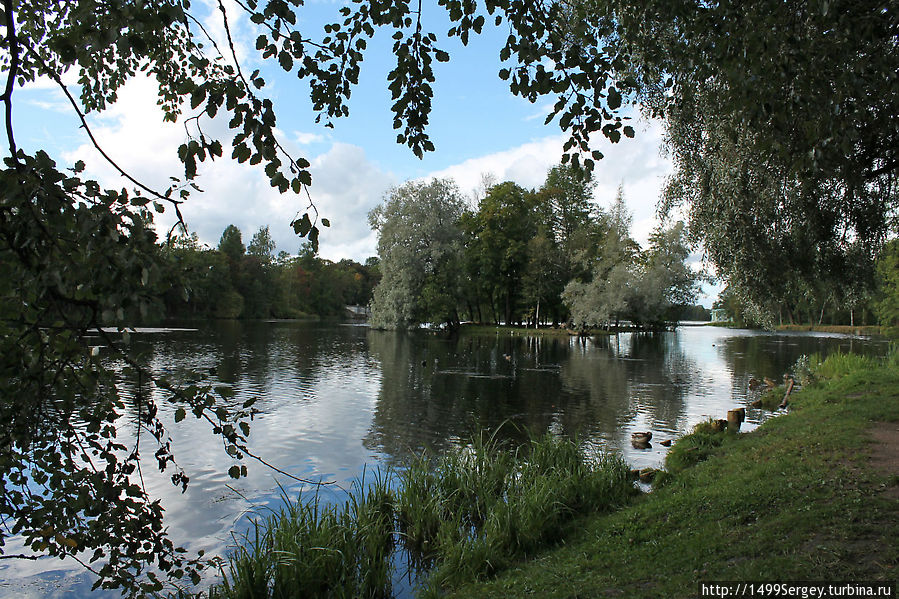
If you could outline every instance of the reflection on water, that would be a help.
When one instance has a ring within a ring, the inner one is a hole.
[[[261,414],[252,425],[251,450],[298,478],[339,482],[321,492],[324,500],[335,500],[366,469],[388,465],[400,468],[411,455],[425,449],[440,450],[467,438],[476,428],[498,429],[507,440],[520,443],[530,434],[548,431],[577,437],[592,446],[622,452],[635,467],[659,466],[667,449],[658,443],[641,450],[629,444],[632,431],[653,431],[653,442],[678,437],[707,417],[723,417],[729,408],[747,406],[746,431],[755,427],[765,414],[749,406],[748,383],[750,377],[779,379],[802,354],[851,350],[883,355],[887,344],[855,338],[804,334],[764,334],[707,327],[683,327],[674,332],[586,338],[477,335],[448,338],[424,333],[406,334],[372,331],[365,327],[300,323],[216,322],[197,329],[134,335],[146,363],[155,371],[182,382],[197,371],[213,383],[232,385],[237,403],[256,396]],[[233,482],[226,473],[232,463],[206,425],[190,418],[175,426],[172,422],[174,407],[163,402],[161,413],[169,425],[178,461],[192,479],[187,493],[181,494],[165,475],[145,467],[144,476],[149,493],[162,499],[171,536],[190,550],[224,554],[232,541],[231,532],[245,530],[253,515],[263,515],[280,504],[282,493],[312,492],[309,487],[250,462],[250,476]],[[0,561],[0,596],[33,597],[87,595],[90,583],[75,565],[44,559],[34,562]],[[121,382],[125,400],[153,391],[135,381]],[[128,445],[133,431],[133,413],[121,419],[120,439]],[[408,594],[408,585],[397,584],[401,594]],[[5,551],[16,553],[13,542]]]

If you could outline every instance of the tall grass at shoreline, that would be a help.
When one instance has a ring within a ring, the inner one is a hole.
[[[285,496],[283,508],[258,522],[231,553],[225,580],[210,590],[210,599],[273,597],[391,597],[395,551],[401,551],[409,567],[421,573],[422,595],[434,595],[442,588],[491,575],[516,560],[558,540],[562,524],[578,514],[608,510],[624,504],[636,492],[623,459],[617,456],[588,457],[576,442],[547,435],[519,448],[504,447],[492,435],[475,435],[470,443],[437,457],[422,455],[399,474],[378,475],[371,485],[355,484],[342,504],[322,504],[317,496],[292,500]]]
[[[617,455],[603,455],[591,461],[575,442],[547,435],[516,450],[503,448],[494,438],[479,434],[469,445],[446,454],[433,463],[423,457],[416,461],[404,472],[397,498],[397,515],[404,545],[411,555],[432,566],[424,595],[430,594],[441,588],[491,575],[521,557],[558,540],[561,525],[579,513],[603,511],[622,505],[634,492],[626,463]]]
[[[224,582],[209,590],[210,599],[241,598],[373,598],[391,597],[391,554],[394,543],[394,502],[388,476],[376,476],[374,483],[354,485],[343,503],[327,504],[321,502],[317,492],[312,497],[293,500],[283,494],[283,507],[263,520],[254,521],[252,529],[229,555],[229,572],[224,574]]]

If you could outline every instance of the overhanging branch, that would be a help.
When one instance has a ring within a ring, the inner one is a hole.
[[[167,202],[175,206],[179,222],[184,224],[177,206],[182,202],[158,192],[139,181],[119,166],[100,146],[88,124],[84,113],[61,79],[60,75],[47,65],[36,51],[29,46],[25,46],[25,50],[41,65],[42,69],[59,87],[66,97],[79,118],[85,131],[94,147],[109,164],[121,175],[138,187],[161,201]],[[3,0],[8,3],[12,0]]]
[[[4,0],[4,7],[7,19],[7,42],[10,55],[10,65],[5,90],[2,98],[5,105],[5,123],[10,153],[13,161],[18,164],[18,152],[14,136],[12,120],[12,96],[19,67],[19,46],[15,31],[15,16],[13,0]]]

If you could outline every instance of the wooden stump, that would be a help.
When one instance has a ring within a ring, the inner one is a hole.
[[[652,468],[644,468],[639,471],[639,480],[644,483],[651,483],[656,476],[657,470]]]
[[[728,410],[727,415],[727,429],[734,431],[738,431],[744,419],[745,415],[745,410],[741,409]]]

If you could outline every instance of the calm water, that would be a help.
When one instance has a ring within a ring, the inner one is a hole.
[[[428,334],[402,334],[373,331],[364,326],[274,322],[219,322],[191,330],[145,333],[133,336],[151,368],[176,380],[193,370],[216,373],[209,380],[234,387],[237,403],[256,396],[262,414],[254,422],[250,439],[253,451],[296,477],[338,482],[323,493],[325,500],[333,500],[366,470],[387,465],[401,467],[409,456],[424,449],[439,450],[464,441],[475,429],[503,427],[500,434],[515,441],[526,438],[525,430],[578,436],[588,446],[622,452],[634,467],[659,466],[667,450],[657,442],[680,436],[706,417],[722,418],[732,407],[747,407],[746,431],[755,427],[767,415],[749,406],[748,382],[751,377],[780,379],[801,354],[847,351],[884,354],[888,346],[880,341],[811,334],[773,334],[705,327],[680,327],[675,333],[629,334],[593,339],[487,335],[450,339]],[[164,476],[144,468],[148,491],[163,498],[169,530],[177,545],[224,555],[232,543],[232,532],[245,530],[252,518],[280,505],[282,488],[294,497],[304,486],[261,465],[250,463],[250,476],[234,482],[226,473],[232,463],[205,425],[190,418],[177,425],[172,424],[173,406],[163,405],[160,411],[170,427],[177,459],[192,480],[185,495]],[[85,596],[92,582],[74,565],[48,559],[35,562],[0,560],[0,595],[20,597]],[[653,447],[635,450],[629,442],[632,431],[653,431]],[[134,396],[135,382],[124,382],[123,394]],[[401,594],[409,594],[408,584],[397,581]],[[5,551],[19,553],[14,542]]]

